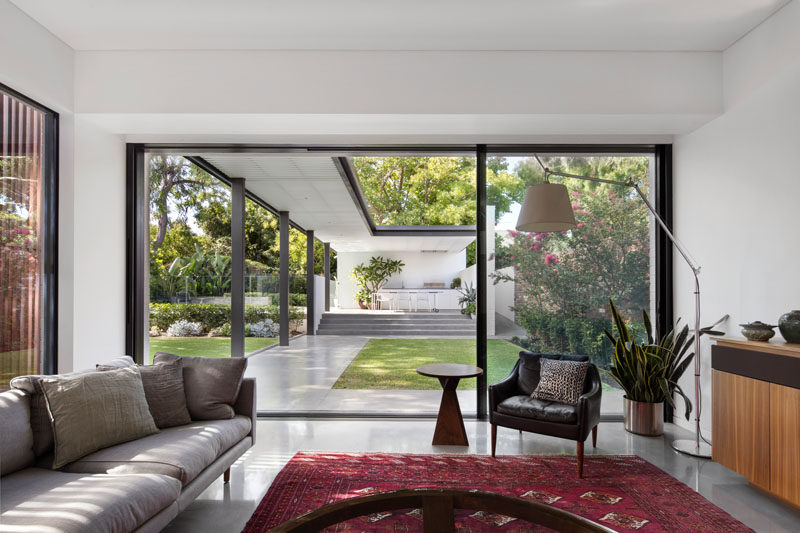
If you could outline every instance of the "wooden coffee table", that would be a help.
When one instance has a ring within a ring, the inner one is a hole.
[[[459,381],[464,378],[470,378],[478,376],[483,373],[481,368],[469,365],[450,363],[442,363],[421,366],[415,370],[422,376],[438,378],[443,388],[443,393],[438,414],[432,445],[455,445],[468,446],[468,441],[456,392]]]

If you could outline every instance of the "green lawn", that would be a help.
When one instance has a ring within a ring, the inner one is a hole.
[[[227,337],[150,337],[150,358],[157,352],[162,351],[184,356],[223,357],[229,357],[231,339]],[[245,342],[245,353],[249,353],[274,344],[278,342],[278,338],[268,338],[246,337]]]
[[[415,368],[425,364],[450,362],[475,365],[476,359],[475,339],[402,339],[394,338],[378,339],[372,338],[365,346],[340,377],[334,386],[335,389],[396,389],[429,390],[442,388],[437,379],[417,375]],[[496,383],[506,377],[516,362],[521,348],[502,339],[488,339],[488,384]],[[460,381],[459,389],[475,389],[477,380],[473,378]]]

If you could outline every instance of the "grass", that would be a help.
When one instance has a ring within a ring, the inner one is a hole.
[[[448,362],[475,365],[476,359],[475,339],[409,339],[387,338],[385,339],[370,339],[334,385],[333,389],[382,389],[437,390],[441,388],[438,380],[416,374],[416,367],[427,364]],[[516,362],[521,348],[501,339],[488,339],[488,384],[495,383],[506,377]],[[462,380],[459,385],[459,389],[475,389],[477,380],[473,378]]]
[[[227,337],[150,337],[150,357],[160,351],[172,353],[184,356],[197,356],[218,358],[230,356],[230,347],[231,339]],[[246,337],[245,342],[245,353],[249,353],[274,344],[278,342],[278,338],[268,338]]]

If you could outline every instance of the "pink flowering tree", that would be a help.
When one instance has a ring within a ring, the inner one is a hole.
[[[531,341],[537,349],[569,351],[591,355],[596,359],[607,359],[611,353],[603,338],[603,330],[608,324],[607,299],[612,298],[622,312],[630,317],[637,317],[642,309],[649,309],[649,238],[648,213],[643,203],[630,189],[571,179],[558,180],[569,188],[577,225],[574,230],[557,233],[510,232],[511,242],[498,252],[515,270],[514,279],[518,287],[516,306],[518,321],[527,331]],[[567,166],[565,171],[623,180],[621,173],[647,176],[647,158],[614,158],[609,165],[586,169]],[[496,273],[495,280],[511,280],[512,276]]]

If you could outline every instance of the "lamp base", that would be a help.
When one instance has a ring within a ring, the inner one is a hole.
[[[696,440],[676,440],[672,442],[672,448],[681,453],[701,458],[712,458],[712,450],[711,446],[701,441],[698,446]]]

